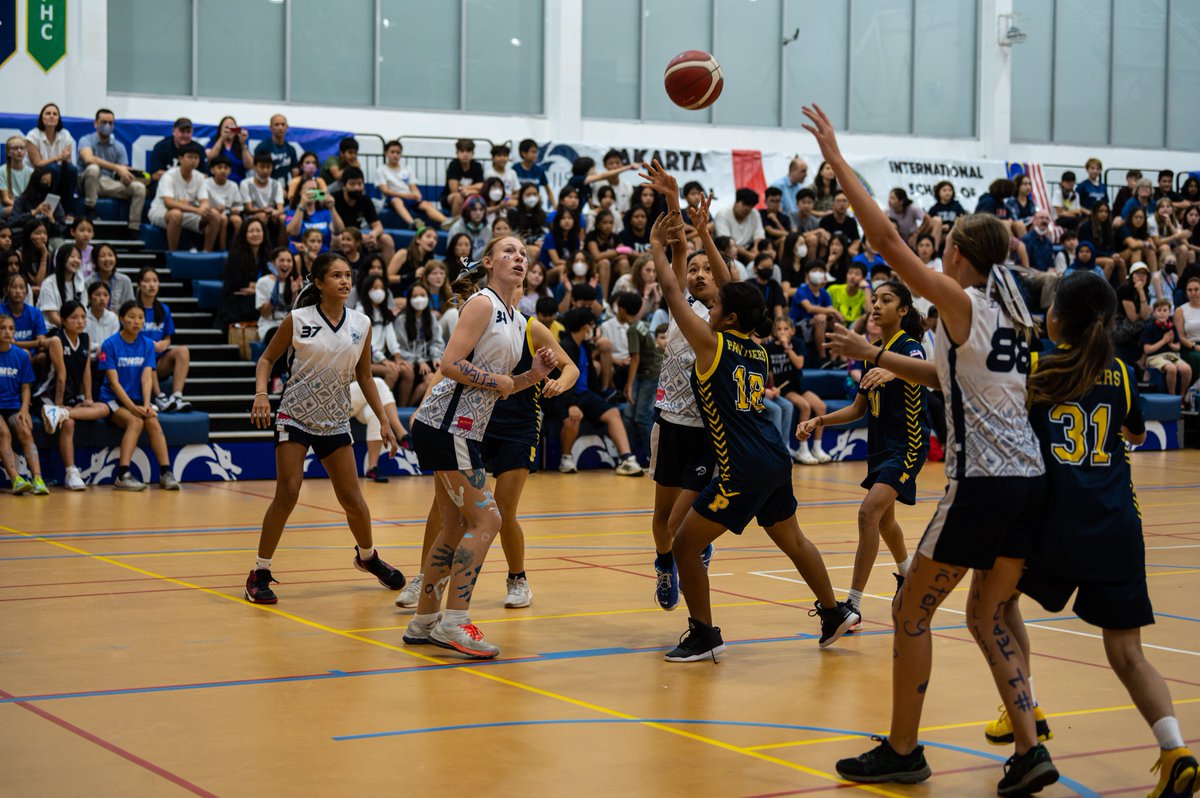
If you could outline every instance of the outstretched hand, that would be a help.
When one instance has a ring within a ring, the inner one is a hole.
[[[865,337],[847,328],[841,324],[835,324],[833,330],[827,333],[826,337],[829,349],[836,355],[848,359],[867,361],[876,350]]]
[[[657,217],[651,229],[650,236],[652,243],[665,248],[670,241],[676,240],[682,233],[683,226],[681,213],[675,209]]]
[[[656,159],[649,163],[643,162],[642,167],[645,171],[638,175],[651,187],[657,192],[669,197],[678,197],[678,184],[674,176],[665,170]]]
[[[700,199],[696,205],[689,205],[688,210],[688,215],[692,225],[696,230],[702,234],[707,233],[710,216],[709,208],[714,195],[710,193],[702,193]]]
[[[802,124],[803,128],[813,134],[826,161],[832,161],[842,158],[833,126],[827,115],[815,102],[812,106],[803,106],[802,112],[813,124]]]

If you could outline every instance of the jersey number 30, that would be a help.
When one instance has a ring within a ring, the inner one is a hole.
[[[745,366],[738,365],[732,374],[737,390],[737,410],[742,411],[748,411],[752,409],[757,412],[762,412],[764,408],[763,400],[765,389],[765,383],[764,376],[758,372],[748,371]]]
[[[1049,416],[1051,422],[1061,426],[1064,435],[1063,443],[1054,443],[1051,447],[1051,453],[1060,464],[1076,466],[1084,465],[1086,460],[1092,466],[1109,466],[1112,457],[1104,448],[1110,425],[1111,407],[1107,404],[1098,404],[1088,415],[1078,403],[1061,403],[1051,409]],[[1089,427],[1092,435],[1091,446],[1087,440]]]

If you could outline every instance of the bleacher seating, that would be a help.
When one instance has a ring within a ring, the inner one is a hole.
[[[166,257],[167,266],[173,279],[182,280],[222,280],[226,257],[224,252],[196,252],[178,251],[169,253]]]

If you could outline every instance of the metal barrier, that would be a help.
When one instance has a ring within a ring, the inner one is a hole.
[[[419,142],[447,142],[452,144],[463,137],[439,136],[402,136],[398,139],[406,151],[402,162],[409,171],[415,183],[422,186],[442,186],[445,182],[446,167],[454,160],[453,156],[407,154],[411,144]],[[355,133],[355,137],[360,143],[359,158],[368,182],[379,184],[376,178],[377,170],[385,164],[384,152],[385,137],[374,133]],[[488,138],[475,137],[471,139],[476,143],[476,160],[483,162],[490,160],[490,152],[495,143]],[[514,152],[511,157],[517,157]]]

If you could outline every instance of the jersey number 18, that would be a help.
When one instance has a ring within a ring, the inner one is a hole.
[[[763,398],[765,390],[765,379],[761,373],[750,371],[743,365],[738,365],[734,371],[732,377],[737,389],[737,410],[742,411],[748,411],[752,409],[757,412],[762,412],[764,408]]]

